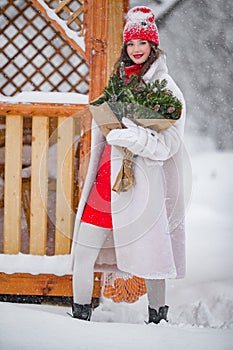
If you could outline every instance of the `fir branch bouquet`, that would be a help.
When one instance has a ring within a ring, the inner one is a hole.
[[[167,82],[165,79],[161,81],[157,80],[152,83],[146,83],[137,75],[131,75],[130,79],[127,81],[124,69],[123,63],[120,68],[120,78],[116,74],[112,74],[107,85],[103,91],[103,95],[92,103],[95,106],[99,106],[106,101],[119,121],[124,117],[135,119],[165,119],[176,120],[180,118],[182,107],[181,103],[167,87]]]

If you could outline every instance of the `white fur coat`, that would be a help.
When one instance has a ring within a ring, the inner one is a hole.
[[[119,195],[112,191],[112,210],[113,230],[112,239],[106,243],[105,247],[110,247],[101,250],[96,265],[96,270],[116,269],[146,278],[160,279],[169,278],[182,278],[185,273],[185,243],[184,220],[183,187],[182,160],[182,143],[185,120],[185,102],[181,92],[168,73],[165,56],[162,55],[151,67],[143,77],[146,82],[153,81],[157,79],[161,80],[165,78],[168,82],[167,86],[182,103],[183,107],[181,118],[172,126],[168,129],[159,133],[153,132],[152,136],[151,130],[147,129],[150,137],[141,155],[134,157],[134,170],[135,184],[131,189]],[[80,222],[85,205],[97,173],[98,163],[102,153],[105,139],[93,120],[92,125],[91,157],[85,183],[76,216],[73,239],[72,255],[78,240],[78,234]],[[111,184],[113,185],[122,163],[122,154],[116,147],[112,146],[111,157]]]

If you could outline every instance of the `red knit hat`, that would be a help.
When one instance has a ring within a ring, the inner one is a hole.
[[[140,39],[150,41],[154,43],[155,45],[159,46],[159,38],[158,31],[157,27],[155,23],[155,16],[153,12],[150,8],[143,6],[138,6],[129,10],[127,14],[126,20],[126,24],[124,28],[123,35],[123,42],[125,43],[131,40],[135,40]]]

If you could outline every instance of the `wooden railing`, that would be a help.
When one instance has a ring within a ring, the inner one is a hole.
[[[19,104],[0,103],[0,119],[4,121],[1,130],[1,136],[0,148],[5,148],[5,160],[1,167],[0,175],[2,175],[4,187],[4,197],[2,201],[4,220],[4,228],[0,234],[0,240],[2,248],[1,254],[17,254],[23,250],[24,240],[22,233],[22,208],[27,218],[26,222],[28,226],[28,253],[35,255],[47,255],[49,241],[51,246],[50,230],[48,208],[48,191],[55,191],[56,197],[54,227],[54,235],[52,235],[52,255],[69,254],[70,252],[74,216],[81,188],[78,179],[83,184],[87,165],[85,155],[90,143],[90,137],[88,125],[90,125],[90,115],[84,105],[45,104],[41,103]],[[40,273],[33,275],[26,273],[6,273],[0,271],[0,294],[34,295],[51,296],[72,296],[72,278],[70,274],[59,276],[49,273]],[[31,169],[30,178],[22,178],[22,151],[25,135],[28,141],[28,124],[31,125]],[[57,167],[56,178],[51,180],[48,175],[48,155],[51,144],[56,146],[56,163]],[[95,273],[95,280],[93,294],[93,298],[99,298],[101,273]],[[74,153],[74,136],[80,133],[80,123],[82,127],[82,140]],[[27,128],[25,129],[25,116],[27,116]]]
[[[29,189],[30,219],[26,222],[31,224],[28,228],[29,236],[29,253],[36,255],[46,255],[46,245],[48,233],[48,193],[49,189],[48,166],[49,145],[56,143],[56,161],[57,165],[56,180],[53,179],[53,188],[56,192],[55,224],[55,231],[54,250],[55,254],[69,254],[73,227],[75,194],[74,181],[75,168],[74,165],[74,147],[75,125],[77,121],[79,113],[84,107],[83,105],[69,105],[23,104],[0,104],[0,114],[5,116],[5,150],[4,173],[4,229],[3,233],[4,247],[3,253],[8,254],[16,254],[21,251],[21,245],[22,241],[21,232],[21,222],[22,204],[26,205],[23,200],[24,194],[22,192]],[[31,168],[30,177],[25,181],[22,177],[23,117],[24,116],[31,116]],[[51,132],[51,126],[48,119],[52,117],[57,119],[57,128]],[[29,182],[29,187],[25,188],[24,183]]]

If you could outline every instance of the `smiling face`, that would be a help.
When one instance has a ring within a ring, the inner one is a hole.
[[[132,61],[136,64],[142,64],[147,61],[151,51],[151,46],[149,42],[145,40],[130,40],[132,41],[128,41],[126,45],[127,46],[126,50],[128,55]]]

